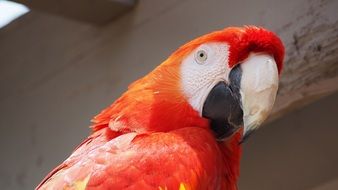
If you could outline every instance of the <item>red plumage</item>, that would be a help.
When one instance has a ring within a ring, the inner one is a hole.
[[[240,131],[225,142],[216,142],[209,127],[209,122],[198,114],[190,105],[181,92],[179,67],[183,58],[197,47],[203,43],[215,41],[220,42],[227,42],[230,46],[229,65],[232,67],[246,58],[250,52],[265,52],[274,56],[280,73],[282,66],[284,51],[282,43],[273,33],[261,28],[253,27],[247,27],[241,28],[233,27],[211,33],[196,39],[184,45],[175,52],[165,61],[153,71],[146,76],[130,85],[127,91],[117,100],[93,119],[93,132],[72,154],[67,160],[49,174],[36,189],[82,189],[129,189],[215,189],[236,190],[239,171],[239,164],[241,149],[239,143],[241,136]]]

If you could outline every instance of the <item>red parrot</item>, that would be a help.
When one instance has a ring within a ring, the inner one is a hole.
[[[36,188],[40,190],[48,189],[97,190],[101,189],[184,190],[202,190],[206,189],[237,190],[237,184],[241,152],[241,143],[250,134],[259,127],[269,114],[274,103],[278,87],[279,77],[283,65],[284,49],[282,42],[275,34],[263,28],[252,26],[230,27],[204,35],[187,43],[179,48],[161,64],[147,75],[133,83],[129,86],[127,91],[92,120],[92,134],[77,147],[70,157],[51,172],[45,178]]]

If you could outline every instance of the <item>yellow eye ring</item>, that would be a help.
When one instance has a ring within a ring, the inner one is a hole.
[[[207,59],[207,55],[206,51],[202,50],[198,50],[200,51],[197,51],[195,55],[195,59],[198,64],[203,64],[205,63]]]

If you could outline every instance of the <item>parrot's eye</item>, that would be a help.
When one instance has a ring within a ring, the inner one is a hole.
[[[195,59],[198,64],[203,64],[205,63],[207,59],[207,55],[206,51],[202,50],[201,50],[197,51],[197,52],[195,56]]]

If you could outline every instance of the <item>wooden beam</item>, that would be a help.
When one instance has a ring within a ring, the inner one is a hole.
[[[320,185],[310,190],[329,190],[338,189],[338,178],[337,178],[335,179],[334,179],[330,181]]]
[[[105,24],[112,20],[118,16],[131,9],[135,4],[137,0],[74,0],[21,0],[12,0],[25,5],[32,9],[61,16],[68,18],[100,25]]]
[[[338,3],[333,1],[319,1],[312,4],[310,8],[305,14],[298,17],[281,27],[277,32],[283,37],[285,36],[292,37],[285,40],[286,50],[286,54],[285,67],[281,77],[280,88],[274,109],[270,121],[281,116],[290,111],[301,107],[329,94],[336,92],[338,89],[338,17],[336,11],[331,8],[337,6]]]

